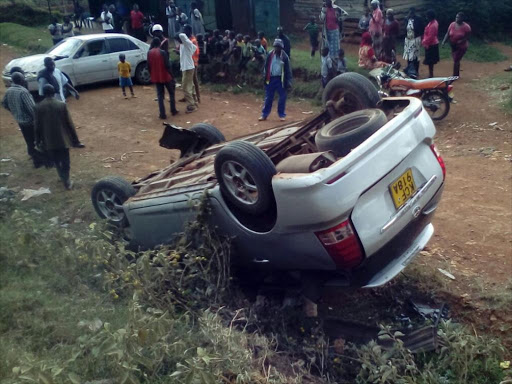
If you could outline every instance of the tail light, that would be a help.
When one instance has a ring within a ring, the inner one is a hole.
[[[356,234],[349,220],[347,220],[332,228],[322,231],[316,233],[316,235],[327,251],[335,263],[338,268],[343,269],[352,268],[360,264],[363,259],[363,252]]]
[[[430,147],[436,158],[438,162],[442,169],[443,176],[443,180],[445,180],[446,174],[446,167],[443,159],[436,147],[433,143]]]

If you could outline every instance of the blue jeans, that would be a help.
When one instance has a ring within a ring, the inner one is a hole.
[[[274,96],[276,91],[277,91],[279,95],[278,106],[278,115],[282,118],[286,117],[285,109],[286,105],[287,93],[286,89],[283,87],[280,76],[270,77],[270,83],[265,85],[265,99],[264,106],[262,112],[262,116],[266,118],[271,113]]]

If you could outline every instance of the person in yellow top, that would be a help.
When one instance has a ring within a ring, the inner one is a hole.
[[[133,90],[133,84],[131,78],[131,67],[130,63],[125,60],[125,55],[120,53],[118,67],[120,87],[122,88],[122,92],[125,99],[129,99],[126,94],[125,87],[128,86],[130,90],[132,98],[136,97]]]

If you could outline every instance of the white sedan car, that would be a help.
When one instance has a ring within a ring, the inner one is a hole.
[[[14,67],[19,67],[24,71],[29,90],[34,92],[38,90],[37,77],[38,72],[44,68],[44,57],[54,57],[56,67],[60,69],[74,86],[114,80],[118,78],[117,64],[119,60],[119,54],[123,53],[132,67],[132,75],[140,84],[149,84],[150,76],[147,66],[147,56],[149,45],[133,37],[122,34],[92,34],[72,37],[66,39],[54,46],[47,53],[28,56],[10,61],[2,73],[2,78],[7,88],[11,83],[10,69]]]

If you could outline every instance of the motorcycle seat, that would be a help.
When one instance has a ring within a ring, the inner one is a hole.
[[[395,86],[402,86],[411,89],[416,89],[420,90],[427,89],[445,89],[448,85],[447,78],[431,78],[419,80],[409,79],[395,79],[397,78],[391,80],[391,84]]]

